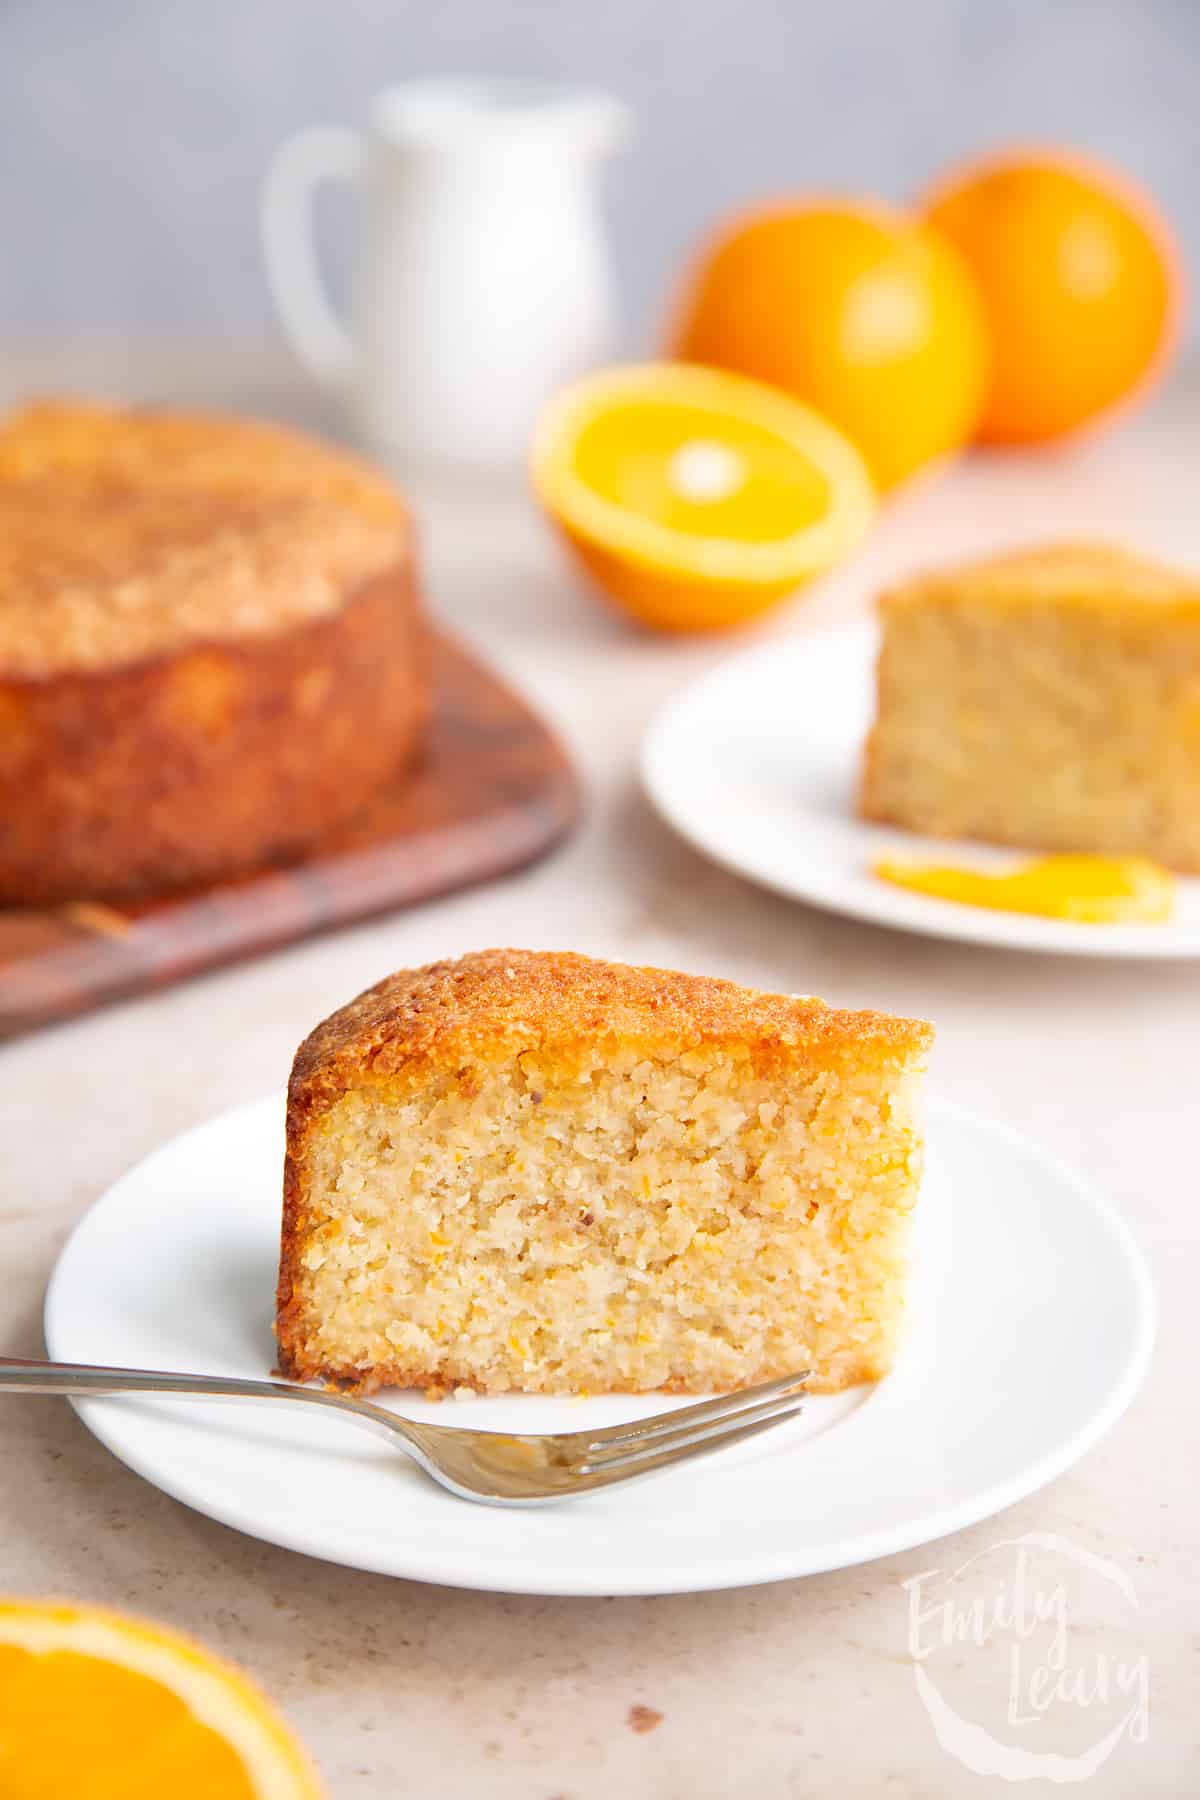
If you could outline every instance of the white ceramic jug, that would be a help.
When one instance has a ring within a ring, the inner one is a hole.
[[[262,223],[268,275],[285,331],[299,357],[319,380],[344,392],[357,431],[370,449],[390,460],[497,469],[522,461],[538,406],[558,384],[604,358],[614,317],[610,271],[592,191],[596,156],[622,142],[629,122],[623,106],[603,93],[491,81],[438,80],[385,90],[371,107],[367,131],[315,126],[284,142],[271,164],[264,189]],[[339,321],[325,293],[312,247],[310,203],[313,186],[329,176],[362,183],[365,215],[348,331]]]

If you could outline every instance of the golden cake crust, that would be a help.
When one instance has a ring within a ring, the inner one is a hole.
[[[899,1068],[920,1063],[934,1038],[932,1025],[876,1012],[835,1010],[818,1000],[747,990],[730,981],[592,959],[575,953],[493,949],[391,975],[321,1022],[296,1052],[288,1092],[281,1252],[276,1325],[281,1369],[297,1379],[329,1376],[367,1391],[382,1385],[421,1386],[437,1392],[427,1370],[399,1361],[363,1369],[331,1368],[311,1355],[300,1285],[302,1253],[308,1226],[305,1197],[309,1140],[325,1114],[350,1089],[382,1088],[395,1103],[442,1075],[469,1093],[481,1070],[532,1051],[540,1073],[553,1081],[592,1061],[608,1047],[626,1056],[673,1057],[689,1050],[728,1046],[758,1075],[780,1074],[816,1060],[822,1067]],[[664,1384],[666,1391],[691,1392],[689,1377],[680,1374]]]
[[[499,948],[390,975],[323,1021],[297,1049],[289,1092],[293,1108],[316,1111],[351,1084],[385,1082],[394,1093],[415,1087],[439,1070],[453,1071],[464,1062],[497,1062],[536,1045],[552,1030],[557,1053],[570,1064],[577,1048],[610,1042],[639,1051],[727,1042],[747,1045],[757,1067],[778,1067],[793,1062],[801,1046],[817,1046],[830,1060],[852,1048],[857,1057],[870,1045],[882,1059],[929,1046],[934,1029],[923,1022],[874,1012],[838,1010],[815,998],[749,990],[731,981],[643,966],[614,963],[577,954]]]
[[[338,611],[364,580],[407,559],[411,529],[401,499],[383,477],[353,457],[294,433],[251,421],[43,402],[19,410],[0,426],[0,674],[38,678],[66,671],[105,670],[200,643],[260,638]]]
[[[413,572],[411,530],[403,504],[384,478],[356,459],[290,432],[250,422],[46,402],[21,410],[0,429],[0,903],[45,903],[91,896],[131,897],[216,881],[302,854],[359,811],[370,793],[414,754],[427,709],[426,643]]]
[[[885,592],[879,600],[883,614],[926,603],[956,604],[969,596],[997,608],[1057,605],[1095,612],[1151,608],[1155,614],[1200,618],[1200,579],[1104,541],[1082,540],[1022,548],[963,564],[925,571]]]

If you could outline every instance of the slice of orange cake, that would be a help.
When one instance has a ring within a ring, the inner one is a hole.
[[[383,1385],[554,1393],[727,1389],[810,1368],[814,1390],[834,1390],[885,1374],[893,1361],[903,1314],[909,1220],[918,1194],[922,1142],[914,1110],[932,1028],[922,1022],[745,989],[730,982],[555,953],[497,949],[391,976],[322,1023],[299,1048],[290,1081],[277,1335],[284,1373],[344,1381],[365,1392]]]
[[[863,816],[929,835],[972,838],[1054,851],[1144,856],[1180,870],[1200,871],[1200,580],[1109,546],[1066,544],[1016,553],[915,579],[883,597],[877,719],[867,745],[860,803]]]

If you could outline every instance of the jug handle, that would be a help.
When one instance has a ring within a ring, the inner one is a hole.
[[[326,386],[343,387],[351,374],[354,356],[350,336],[331,304],[317,265],[311,222],[311,197],[317,185],[328,178],[357,183],[364,173],[365,153],[362,138],[348,127],[318,126],[302,130],[283,142],[269,164],[262,193],[260,222],[268,283],[287,339],[300,361]]]

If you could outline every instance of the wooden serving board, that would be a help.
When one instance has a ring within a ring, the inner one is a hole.
[[[0,909],[0,1040],[323,930],[485,881],[534,861],[567,834],[579,812],[578,784],[563,748],[530,708],[458,643],[440,633],[434,641],[434,713],[420,764],[383,791],[355,824],[308,861],[209,889],[149,902],[113,906],[85,901],[52,910]]]

